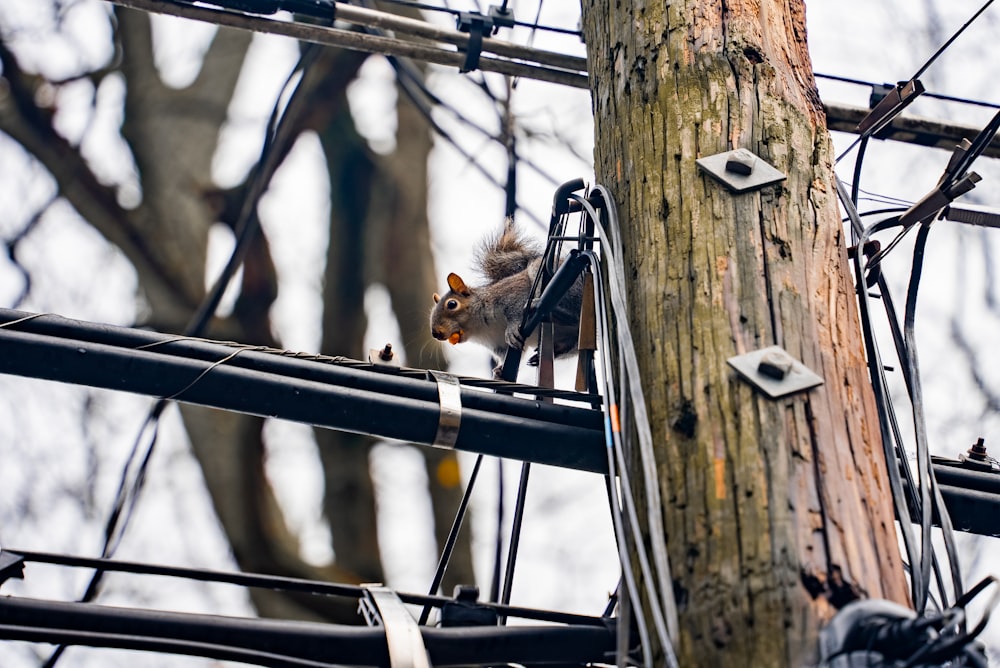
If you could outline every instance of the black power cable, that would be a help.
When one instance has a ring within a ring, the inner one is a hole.
[[[908,81],[900,82],[875,108],[859,125],[860,135],[841,155],[836,158],[836,162],[840,162],[852,149],[890,123],[903,109],[925,91],[918,79],[990,5],[995,0],[987,0],[975,14],[964,24],[927,60]],[[860,174],[860,167],[856,165],[856,173]],[[859,162],[863,156],[858,156]],[[857,187],[857,177],[854,185]]]
[[[926,98],[962,104],[996,109],[1000,108],[1000,104],[978,100],[925,91],[922,96]],[[814,74],[815,78],[868,87],[874,89],[884,85],[878,83],[847,77],[816,72]]]

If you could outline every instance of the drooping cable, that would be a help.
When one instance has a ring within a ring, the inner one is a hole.
[[[917,448],[917,465],[922,507],[921,517],[922,545],[920,560],[921,579],[929,580],[932,549],[931,542],[932,510],[936,510],[939,515],[943,535],[951,567],[952,582],[957,600],[962,592],[961,576],[958,566],[953,533],[948,512],[942,501],[938,503],[940,492],[934,494],[934,473],[931,465],[922,394],[915,334],[915,323],[916,305],[925,248],[930,226],[924,223],[918,232],[913,254],[913,261],[907,295],[904,319],[904,336],[906,344],[906,363],[911,379],[911,408],[913,415],[914,432]],[[919,615],[923,613],[927,603],[925,590],[923,598],[913,601]]]
[[[599,184],[592,189],[602,203],[600,215],[587,199],[575,195],[571,196],[592,219],[599,233],[607,294],[611,304],[610,310],[604,301],[596,303],[603,315],[597,318],[604,343],[602,356],[605,377],[606,429],[610,435],[612,451],[609,455],[612,474],[617,473],[622,502],[620,508],[616,508],[617,497],[613,494],[612,515],[620,520],[623,509],[629,523],[619,521],[620,551],[628,545],[625,527],[629,527],[647,594],[646,598],[658,637],[669,666],[677,665],[671,638],[677,638],[677,614],[663,528],[663,519],[659,504],[659,487],[651,447],[652,439],[644,404],[636,407],[636,400],[644,402],[632,340],[627,321],[628,316],[624,292],[624,280],[619,257],[620,241],[617,217],[609,191]],[[646,487],[648,524],[644,529],[640,524],[636,510],[627,461],[631,457],[628,443],[633,436],[644,432],[650,437],[645,444],[640,443],[639,456]],[[624,556],[622,562],[623,574],[632,602],[641,600],[633,590],[630,558]],[[615,346],[621,386],[616,386],[613,362],[610,347]],[[643,536],[649,533],[655,571],[650,565]],[[611,313],[617,330],[613,335],[610,328]],[[644,647],[644,657],[650,661],[650,648]],[[640,621],[643,616],[638,614],[634,617]]]
[[[894,509],[898,519],[906,554],[910,563],[917,563],[918,556],[915,535],[908,521],[909,515],[901,478],[899,460],[905,467],[906,461],[901,442],[896,441],[890,428],[891,406],[878,347],[874,335],[867,290],[865,289],[866,271],[864,253],[858,252],[854,257],[859,312],[873,392],[879,415],[878,423]],[[889,227],[897,221],[898,217],[893,220],[884,221],[865,228],[853,204],[850,194],[842,181],[837,177],[835,181],[839,198],[858,236],[857,244],[860,250],[873,232]],[[915,571],[911,579],[911,599],[915,601],[925,596],[926,582],[920,578],[920,573]],[[916,490],[912,483],[909,487],[911,494]],[[899,443],[898,458],[895,443]]]
[[[919,78],[957,39],[965,30],[971,26],[988,7],[992,4],[994,0],[987,0],[975,14],[964,23],[917,71],[912,78]]]
[[[606,448],[608,460],[608,487],[610,507],[618,554],[622,570],[622,580],[625,590],[620,598],[624,608],[626,603],[628,608],[637,607],[641,599],[632,564],[630,546],[642,551],[642,546],[636,546],[628,540],[629,532],[626,527],[619,497],[620,491],[625,485],[616,486],[616,478],[621,480],[616,451],[616,432],[620,428],[615,401],[616,395],[612,373],[611,334],[608,328],[609,322],[604,289],[594,289],[596,322],[599,340],[605,342],[600,347],[602,365],[604,369],[604,425]],[[652,664],[651,642],[647,623],[643,614],[634,615],[645,668],[650,668]],[[595,277],[602,275],[600,262],[593,251],[586,251]],[[625,666],[626,657],[622,653],[619,642],[618,666]],[[627,633],[627,629],[620,629],[620,633]]]
[[[505,191],[507,197],[511,196],[503,184],[484,167],[474,154],[465,149],[452,134],[447,131],[433,116],[433,107],[445,110],[460,123],[493,142],[499,143],[506,148],[507,143],[504,136],[497,136],[487,130],[432,92],[425,83],[423,73],[410,61],[404,58],[393,56],[385,56],[396,73],[397,81],[404,93],[435,133],[447,142],[474,168],[496,187]],[[555,178],[529,159],[522,162],[551,183],[556,183]],[[542,225],[541,221],[528,209],[521,210],[538,225]],[[377,35],[385,35],[385,31],[374,28],[366,28],[366,32]],[[373,7],[371,0],[362,0],[361,4],[367,7]]]
[[[931,540],[931,520],[937,514],[949,563],[954,599],[959,599],[962,587],[952,524],[930,462],[915,338],[915,317],[917,293],[930,223],[924,219],[915,244],[903,324],[901,329],[884,277],[879,272],[878,282],[910,401],[917,452],[917,479],[910,474],[897,419],[885,389],[885,382],[870,321],[867,292],[864,287],[867,273],[897,243],[901,235],[897,235],[893,244],[879,252],[862,268],[862,252],[855,253],[859,303],[873,386],[875,391],[892,492],[911,569],[912,601],[919,615],[925,615],[930,593],[931,570],[944,607],[948,605],[948,592]],[[858,248],[867,243],[872,234],[902,225],[907,229],[918,225],[906,225],[906,216],[888,218],[864,229],[856,210],[846,194],[843,184],[837,180],[838,193],[855,231],[861,230]],[[938,185],[945,191],[966,177],[966,171],[978,154],[968,150],[956,154]],[[921,527],[921,546],[918,554],[900,487],[899,472],[906,474],[909,503],[916,513]],[[996,130],[991,124],[977,139],[977,148],[992,136]],[[887,427],[898,445],[893,454],[889,446]]]
[[[894,313],[888,312],[893,325],[893,332],[911,404],[917,457],[917,484],[920,498],[913,501],[920,515],[922,545],[918,564],[913,564],[914,578],[928,585],[932,566],[943,604],[947,605],[947,594],[931,543],[931,524],[934,511],[938,513],[956,599],[960,596],[962,585],[952,524],[931,465],[924,413],[914,327],[917,295],[922,269],[925,246],[931,223],[943,207],[974,186],[980,177],[968,170],[1000,129],[1000,113],[997,113],[973,141],[958,146],[937,185],[931,193],[904,213],[894,224],[903,225],[903,229],[886,248],[878,251],[868,264],[868,271],[896,246],[909,229],[920,226],[914,249],[907,295],[901,344]],[[913,599],[918,614],[924,614],[930,587],[926,586]],[[863,302],[867,297],[863,287],[859,287]],[[867,241],[867,234],[863,234],[859,246]],[[863,281],[863,274],[859,272],[858,280]],[[891,308],[891,300],[887,300],[887,309]]]
[[[901,82],[884,98],[876,105],[872,112],[859,126],[860,133],[858,138],[843,152],[834,161],[838,163],[864,140],[873,135],[890,123],[907,106],[915,99],[925,91],[918,79],[954,42],[995,0],[987,0],[977,12],[964,24],[926,61],[908,81]]]
[[[996,109],[1000,108],[1000,104],[938,93],[928,92],[924,92],[923,97],[962,104]],[[874,82],[836,75],[825,74],[817,72],[813,74],[816,78],[875,88],[882,85]]]
[[[608,271],[610,299],[618,332],[617,337],[622,344],[621,363],[628,372],[629,382],[626,390],[633,409],[636,441],[646,495],[646,519],[656,572],[656,579],[665,608],[664,614],[669,637],[676,638],[678,631],[677,613],[673,590],[673,582],[667,553],[658,477],[651,430],[639,373],[639,367],[628,318],[629,311],[627,303],[624,268],[617,253],[611,253],[610,258],[618,258]],[[601,197],[608,220],[606,228],[602,226],[602,250],[605,249],[604,238],[612,249],[621,249],[621,231],[612,195],[603,185],[594,185],[594,192]]]

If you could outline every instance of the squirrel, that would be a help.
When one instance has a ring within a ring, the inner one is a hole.
[[[511,219],[507,219],[500,233],[486,238],[477,250],[475,263],[489,283],[478,287],[470,287],[458,274],[450,273],[447,278],[449,291],[442,295],[433,294],[435,304],[430,314],[431,333],[435,339],[453,344],[474,341],[488,347],[497,359],[502,360],[509,346],[520,349],[527,343],[537,346],[537,333],[527,342],[521,339],[519,331],[525,307],[537,273],[542,263],[542,252],[524,237]],[[553,310],[554,352],[557,357],[570,354],[577,349],[579,315],[582,302],[582,280],[578,279]],[[538,365],[538,351],[529,360],[530,365]],[[500,367],[496,367],[493,375],[498,376]]]

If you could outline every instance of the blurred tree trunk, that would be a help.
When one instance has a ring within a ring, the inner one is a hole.
[[[327,162],[331,193],[330,233],[325,280],[322,352],[366,359],[363,340],[367,325],[364,309],[365,290],[373,283],[385,284],[391,297],[393,309],[404,337],[403,350],[410,365],[437,369],[446,366],[441,347],[430,336],[427,321],[428,302],[435,285],[427,216],[427,160],[432,144],[427,123],[402,95],[398,96],[396,150],[386,156],[374,155],[353,127],[343,87],[329,86],[331,75],[344,71],[344,61],[362,63],[364,54],[327,50],[312,68],[312,75],[320,84],[313,87],[307,107],[316,111],[301,126],[317,131]],[[330,524],[338,565],[359,574],[366,582],[382,581],[375,517],[376,503],[367,464],[372,440],[361,435],[315,429],[326,485],[324,510]],[[438,546],[443,545],[461,498],[461,489],[451,478],[437,475],[442,466],[457,465],[454,453],[424,449]],[[446,592],[453,584],[474,582],[468,532],[462,534],[445,581]],[[353,545],[346,555],[336,546]]]
[[[614,192],[621,218],[632,327],[653,431],[665,527],[679,610],[678,653],[682,666],[807,665],[816,659],[818,629],[847,598],[866,596],[906,602],[907,594],[851,285],[848,275],[832,176],[831,146],[812,77],[805,36],[804,4],[800,1],[613,3],[588,0],[583,6],[595,118],[597,178]],[[824,377],[824,386],[773,402],[755,391],[726,365],[729,356],[777,344]],[[697,170],[695,159],[743,146],[789,175],[783,184],[734,195]]]
[[[251,37],[249,32],[220,29],[204,57],[202,69],[192,85],[179,91],[163,85],[154,65],[149,17],[139,12],[115,9],[126,97],[122,134],[131,147],[144,195],[137,209],[124,209],[117,201],[115,189],[98,181],[77,149],[55,132],[51,110],[38,106],[35,93],[46,81],[19,68],[16,58],[0,41],[0,60],[9,95],[0,98],[0,129],[18,142],[52,173],[62,194],[104,237],[118,246],[135,266],[147,308],[144,319],[161,331],[181,332],[203,294],[208,229],[217,219],[230,224],[244,194],[242,188],[220,194],[211,184],[211,161]],[[427,228],[425,165],[430,144],[426,127],[400,133],[398,154],[377,162],[357,134],[346,103],[345,89],[367,56],[325,48],[302,84],[304,100],[290,120],[297,131],[316,130],[327,157],[332,193],[330,243],[326,276],[323,351],[360,358],[365,324],[363,297],[368,277],[362,263],[366,245],[384,239],[371,237],[369,204],[374,180],[397,206],[377,213],[393,217],[377,228],[406,243],[392,261],[414,273],[386,280],[397,304],[404,339],[419,348],[429,337],[424,317],[414,319],[434,287]],[[375,504],[368,466],[368,443],[360,436],[317,431],[327,490],[324,505],[333,536],[336,564],[316,569],[300,559],[298,542],[286,524],[265,472],[261,419],[184,405],[181,409],[191,444],[234,556],[243,570],[347,582],[382,581],[376,534]],[[251,246],[244,267],[241,289],[232,317],[213,321],[209,336],[275,346],[268,313],[278,290],[266,238],[260,233]],[[360,622],[354,603],[340,603],[328,598],[252,590],[253,601],[262,615]],[[447,516],[458,504],[457,486],[442,495],[435,490],[435,512]],[[462,581],[471,581],[471,559],[465,554],[456,570]],[[412,160],[416,166],[411,171],[392,163]],[[419,303],[403,291],[422,292]],[[436,466],[441,455],[432,452],[429,466]],[[394,178],[406,173],[405,184]]]

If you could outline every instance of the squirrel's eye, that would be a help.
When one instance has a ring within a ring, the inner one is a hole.
[[[458,307],[458,303],[457,300],[453,299],[449,299],[446,303],[446,308],[449,310],[454,310]]]

